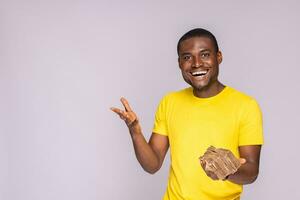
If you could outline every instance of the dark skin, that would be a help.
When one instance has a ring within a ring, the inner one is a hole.
[[[215,50],[213,43],[210,38],[204,37],[193,37],[183,41],[180,45],[178,63],[184,79],[187,83],[193,87],[194,96],[201,98],[206,98],[214,96],[221,92],[225,87],[218,79],[219,65],[222,61],[222,53]],[[137,159],[145,171],[146,171],[152,174],[159,170],[161,167],[169,147],[168,137],[153,133],[152,134],[148,143],[144,138],[137,115],[131,109],[128,102],[125,98],[121,98],[121,101],[124,107],[124,111],[115,107],[110,109],[120,116],[120,118],[124,120],[129,130],[130,135],[132,139],[135,152]],[[248,146],[240,146],[239,150],[241,166],[236,173],[229,176],[227,180],[237,184],[248,184],[254,182],[258,175],[259,167],[259,161],[261,146],[259,145],[250,145]],[[217,181],[217,176],[213,173],[205,171],[205,167],[203,163],[200,163],[203,169],[210,178]],[[192,74],[199,71],[204,71],[207,73],[203,76],[193,76]]]
[[[225,86],[218,81],[219,65],[222,61],[222,54],[220,51],[216,52],[212,42],[209,38],[205,37],[195,37],[183,41],[180,46],[179,51],[178,63],[183,77],[186,82],[193,87],[194,95],[200,98],[206,98],[214,96],[221,92]],[[198,71],[207,71],[207,74],[203,77],[197,76],[193,76],[192,73]]]
[[[129,130],[130,135],[132,139],[135,152],[137,159],[141,165],[144,170],[149,173],[153,174],[158,171],[161,167],[164,159],[169,147],[168,137],[160,135],[161,134],[152,133],[149,142],[146,141],[142,133],[141,127],[138,119],[136,114],[132,110],[128,102],[124,97],[120,99],[124,107],[124,110],[112,107],[111,110],[118,114],[120,118],[124,120]]]

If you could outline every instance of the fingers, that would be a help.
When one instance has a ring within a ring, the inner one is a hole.
[[[239,160],[241,164],[245,164],[246,163],[246,159],[244,158],[239,158]]]
[[[111,107],[113,108],[110,108],[112,111],[119,115],[120,118],[125,121],[128,126],[132,125],[133,123],[138,121],[138,120],[135,114],[131,111],[132,112],[127,112],[117,108]]]
[[[219,179],[215,173],[206,169],[206,162],[200,159],[200,163],[203,169],[207,176],[214,180],[219,180]]]
[[[122,110],[119,109],[114,107],[109,108],[114,112],[119,115],[122,115]]]
[[[206,172],[209,177],[214,180],[219,180],[219,179],[215,173],[211,172]]]
[[[129,105],[128,101],[123,97],[120,100],[123,105],[125,109],[125,111],[118,108],[112,107],[110,109],[117,114],[118,114],[121,119],[125,121],[128,127],[134,125],[138,122],[138,119],[135,113],[134,113]]]
[[[128,116],[123,110],[116,108],[113,107],[109,109],[113,110],[112,111],[119,115],[121,119],[126,120],[126,119]]]
[[[126,100],[123,96],[120,100],[122,103],[126,111],[127,111],[131,112],[132,110],[127,100]]]
[[[206,166],[206,165],[205,161],[204,161],[200,159],[200,163],[203,169],[205,170]]]

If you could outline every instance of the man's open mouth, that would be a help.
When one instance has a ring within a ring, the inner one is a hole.
[[[191,72],[191,75],[195,77],[201,77],[205,76],[208,72],[208,68],[207,70],[203,70]]]

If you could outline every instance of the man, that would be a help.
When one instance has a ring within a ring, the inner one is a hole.
[[[261,112],[256,101],[252,98],[230,87],[223,85],[218,79],[219,65],[222,61],[222,54],[219,50],[217,42],[213,34],[206,30],[198,28],[188,32],[180,38],[177,47],[179,65],[183,78],[191,87],[167,94],[161,101],[156,112],[153,131],[149,143],[145,140],[137,117],[130,107],[128,101],[124,98],[120,99],[126,110],[110,108],[124,120],[128,127],[133,143],[136,156],[143,169],[152,174],[159,170],[162,164],[169,147],[170,147],[171,165],[167,189],[163,199],[168,200],[230,200],[239,199],[242,191],[242,185],[254,182],[258,175],[260,151],[263,141]],[[241,166],[236,173],[230,175],[224,180],[218,180],[216,174],[205,170],[204,164],[199,162],[199,156],[203,155],[207,148],[211,145],[230,150],[235,156],[240,158]]]

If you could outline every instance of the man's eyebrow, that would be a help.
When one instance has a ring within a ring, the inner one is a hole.
[[[201,49],[200,52],[210,51],[209,52],[212,50],[208,49]]]
[[[185,52],[181,53],[180,56],[192,55],[190,54],[192,53]]]
[[[207,52],[211,52],[211,50],[206,48],[204,49],[200,49],[200,53]],[[179,55],[182,56],[190,55],[192,54],[188,52],[184,52]]]

